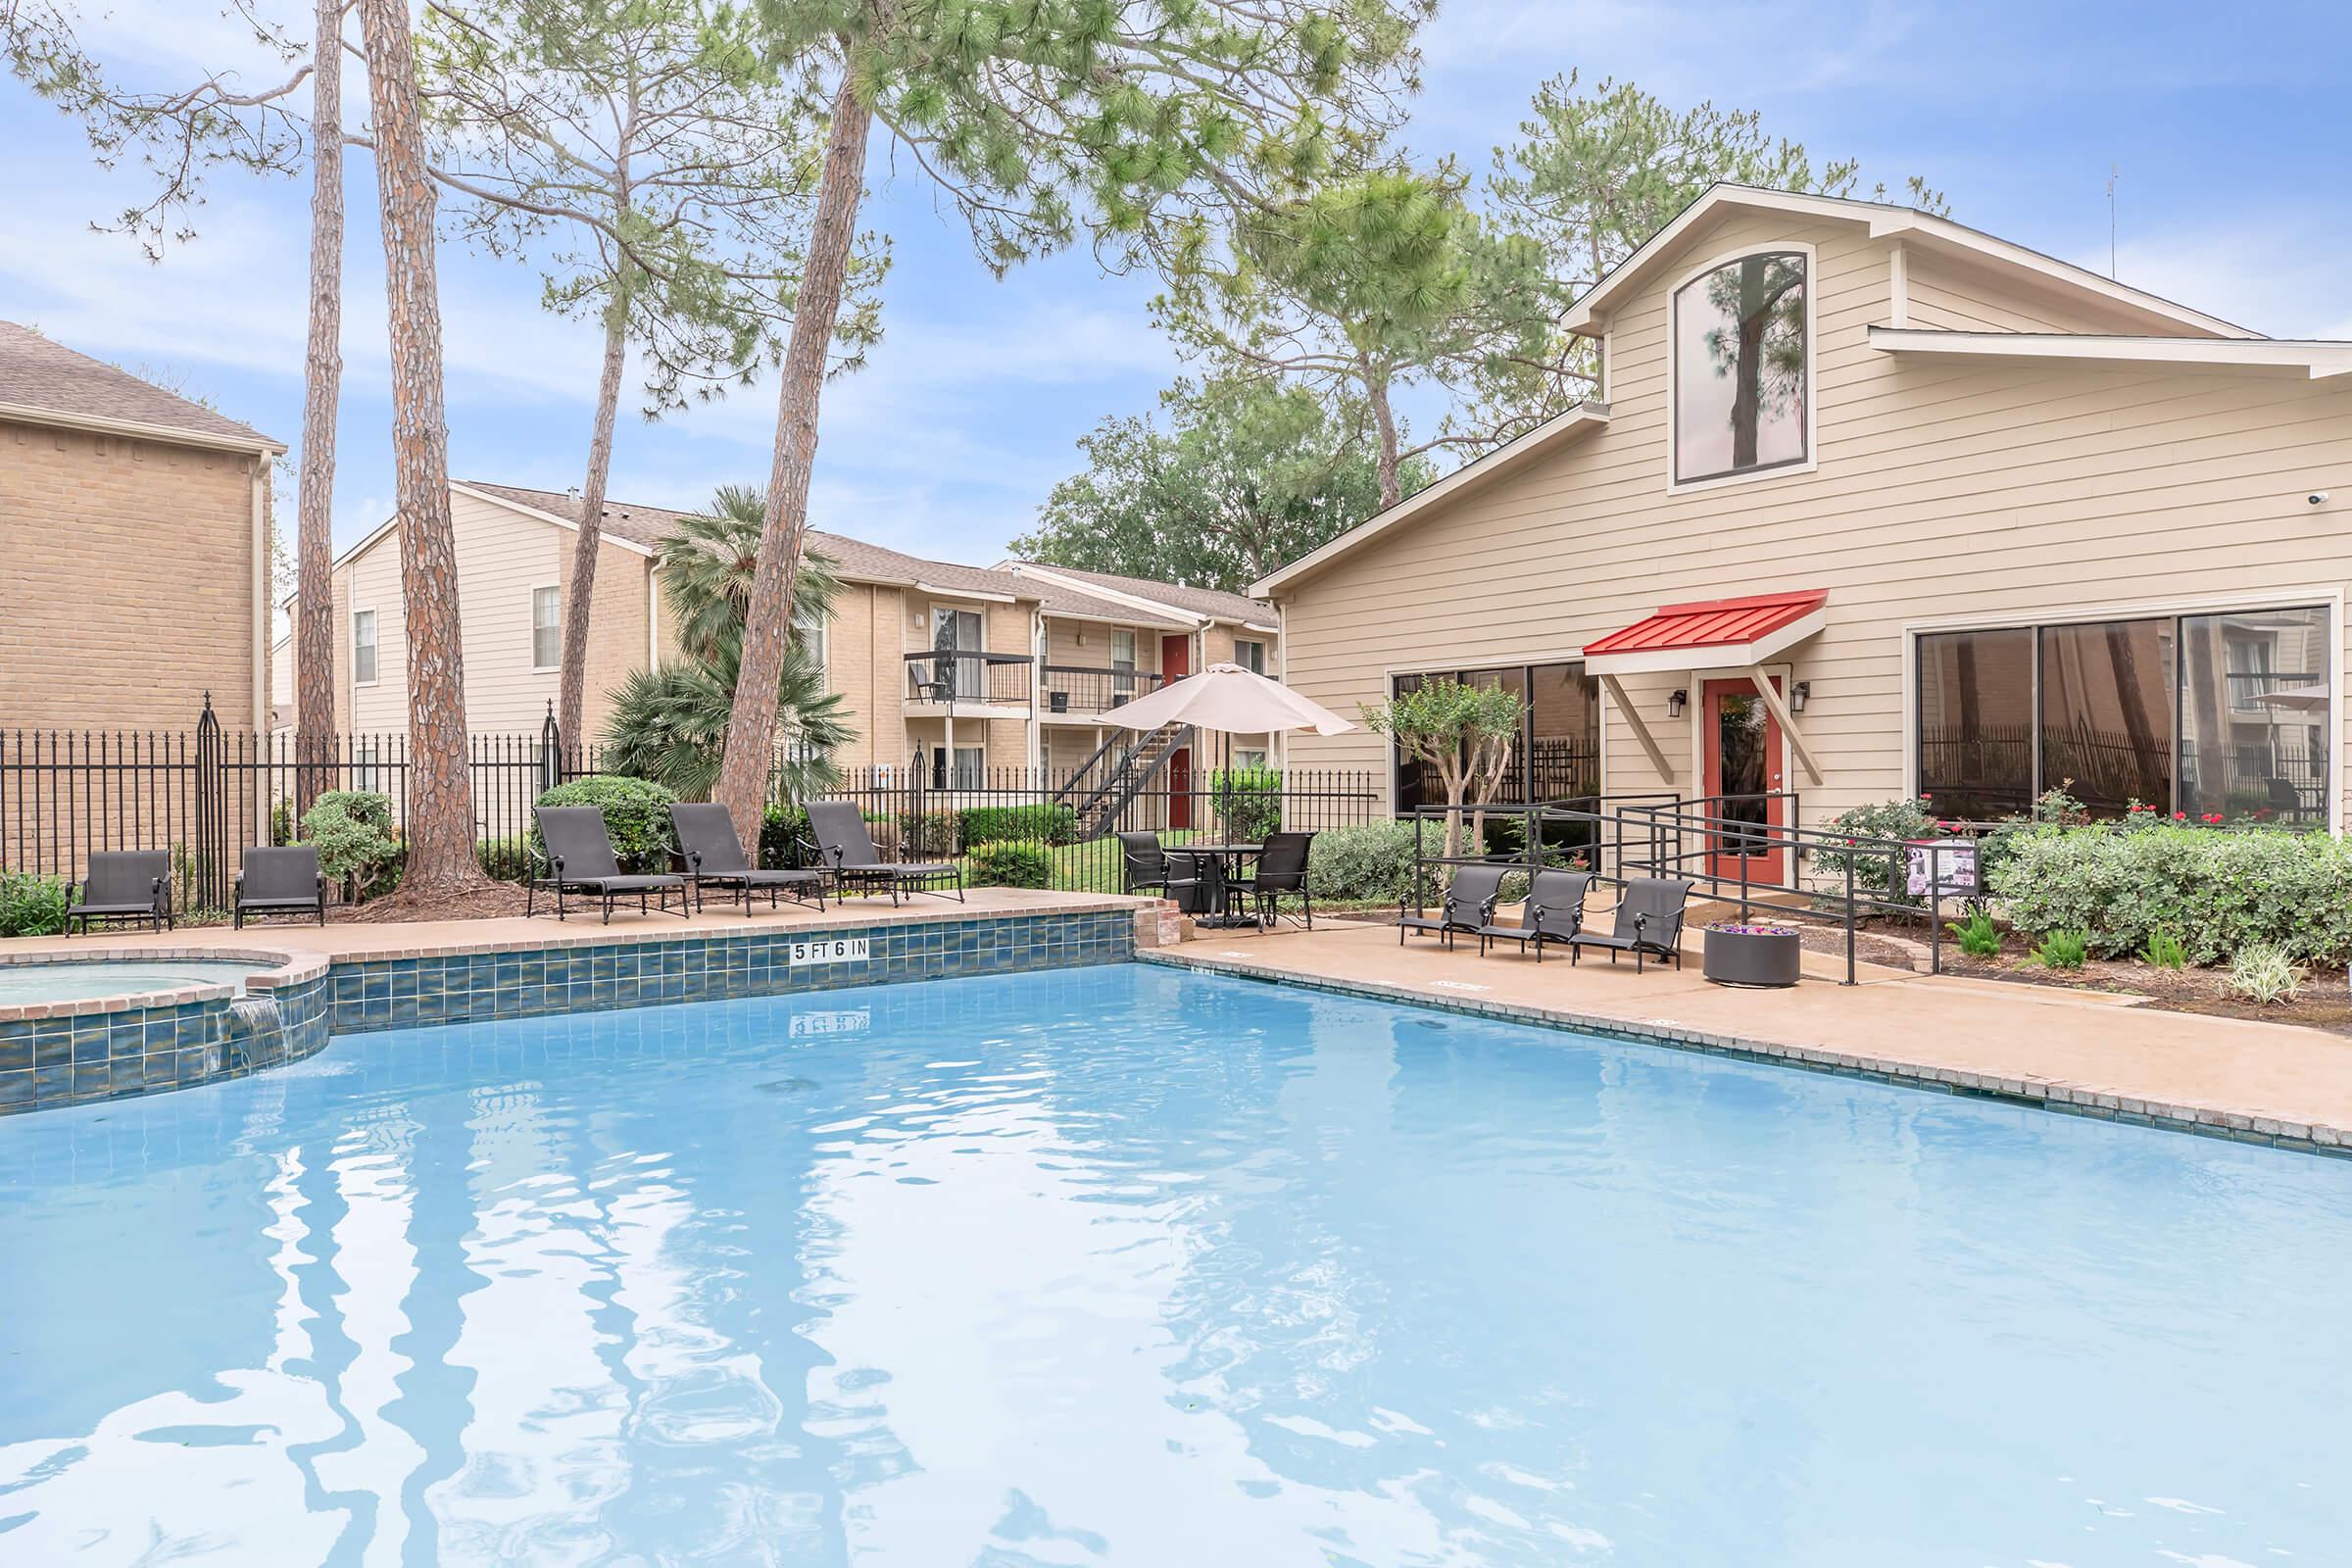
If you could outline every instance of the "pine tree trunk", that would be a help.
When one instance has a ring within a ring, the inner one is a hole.
[[[343,170],[340,90],[342,0],[318,0],[313,78],[314,177],[308,334],[298,499],[298,586],[294,656],[297,696],[296,811],[299,817],[321,788],[334,752],[332,564],[332,496],[341,362],[339,352],[341,264],[343,245]]]
[[[561,654],[559,723],[566,750],[584,747],[584,686],[594,581],[601,549],[601,529],[626,349],[627,284],[625,261],[608,314],[598,403],[582,491],[581,524],[575,537],[571,571],[565,592]]]
[[[406,832],[408,854],[400,897],[419,902],[472,890],[486,883],[475,857],[457,578],[448,478],[442,345],[435,262],[435,194],[424,154],[406,0],[357,0],[368,70],[386,269],[394,425],[395,497],[400,528],[409,711]]]
[[[726,806],[744,844],[757,844],[766,800],[778,713],[777,695],[788,644],[817,433],[819,401],[863,191],[862,173],[871,111],[856,96],[846,70],[835,98],[813,226],[781,380],[777,436],[726,744],[713,799]]]
[[[1382,511],[1395,506],[1401,500],[1399,437],[1390,399],[1390,388],[1386,377],[1365,362],[1362,371],[1366,397],[1374,416],[1379,446],[1376,466]]]

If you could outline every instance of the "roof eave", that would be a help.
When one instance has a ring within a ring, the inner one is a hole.
[[[1873,325],[1867,329],[1870,347],[1887,353],[2125,364],[2154,364],[2188,368],[2302,369],[2314,380],[2352,373],[2352,342],[2328,340],[2232,339],[1945,330]]]
[[[139,421],[12,403],[0,403],[0,419],[86,431],[256,456],[280,457],[288,450],[287,446],[256,432],[243,437],[222,433],[199,431]]]

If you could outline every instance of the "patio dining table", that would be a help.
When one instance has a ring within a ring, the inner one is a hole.
[[[1214,862],[1218,874],[1203,880],[1209,884],[1203,893],[1214,902],[1215,907],[1196,913],[1196,924],[1210,929],[1253,928],[1259,923],[1255,915],[1238,911],[1235,906],[1235,884],[1241,881],[1246,860],[1262,853],[1263,844],[1189,842],[1168,851],[1172,855],[1190,855]]]

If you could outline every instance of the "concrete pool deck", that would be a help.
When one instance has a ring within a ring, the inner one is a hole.
[[[1701,979],[1695,932],[1683,969],[1609,961],[1594,954],[1574,967],[1557,948],[1541,963],[1509,947],[1479,956],[1474,941],[1449,950],[1416,936],[1399,949],[1395,927],[1330,922],[1310,933],[1288,928],[1273,934],[1210,932],[1140,956],[1152,961],[1654,1041],[1694,1050],[1900,1082],[1927,1089],[2003,1098],[2056,1110],[2331,1154],[2352,1155],[2352,1040],[2306,1027],[2163,1011],[2124,998],[2015,983],[1931,976],[1866,965],[1855,988],[1841,988],[1842,959],[1808,953],[1804,983],[1779,991],[1726,989]]]

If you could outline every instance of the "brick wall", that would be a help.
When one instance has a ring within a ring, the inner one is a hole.
[[[225,726],[243,730],[253,723],[253,458],[155,442],[0,421],[0,540],[5,540],[6,570],[0,570],[0,727],[68,727],[75,729],[193,729],[208,689]]]

